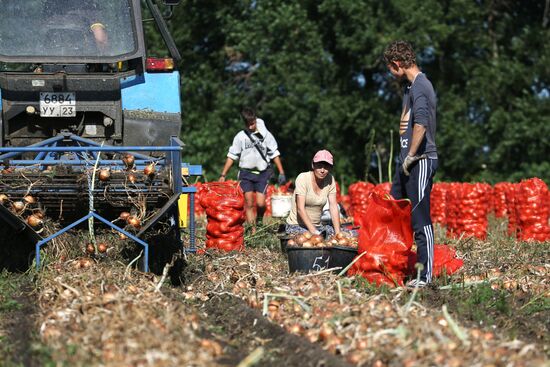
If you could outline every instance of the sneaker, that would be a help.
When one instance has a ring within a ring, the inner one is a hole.
[[[406,284],[406,287],[410,289],[419,288],[423,288],[427,286],[429,284],[425,281],[416,279],[413,279]]]

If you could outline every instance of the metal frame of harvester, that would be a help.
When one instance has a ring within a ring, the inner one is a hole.
[[[0,148],[0,161],[12,168],[14,172],[36,171],[43,172],[53,166],[69,166],[71,171],[84,173],[96,169],[98,165],[115,170],[122,170],[126,167],[121,159],[100,159],[101,153],[130,153],[136,158],[134,169],[139,170],[152,162],[169,177],[171,196],[152,218],[135,234],[130,233],[97,213],[94,209],[93,198],[104,190],[104,186],[93,189],[94,185],[89,183],[88,197],[90,201],[89,212],[84,216],[45,238],[43,238],[18,217],[1,205],[0,216],[17,232],[25,232],[28,238],[35,242],[35,250],[36,268],[40,267],[41,260],[40,249],[50,241],[86,221],[96,219],[114,230],[123,234],[143,247],[143,270],[149,272],[149,244],[140,239],[152,226],[165,216],[171,216],[172,228],[178,232],[176,237],[183,252],[195,252],[195,225],[194,212],[196,187],[183,185],[183,177],[201,175],[203,167],[180,162],[183,143],[180,139],[172,136],[168,146],[109,146],[101,145],[94,141],[71,134],[65,133],[30,146]],[[188,228],[190,240],[189,247],[185,247],[179,235],[180,227]],[[137,192],[150,192],[152,183],[145,187],[145,183],[136,183],[133,190]],[[30,189],[27,194],[47,195],[43,187],[40,192]],[[21,155],[27,153],[37,153],[33,159],[22,159]],[[139,152],[161,152],[161,156],[149,156]],[[115,186],[114,191],[126,190]],[[189,215],[187,215],[187,202],[189,202]],[[59,193],[59,188],[52,188],[55,192]],[[67,192],[74,189],[66,188]]]

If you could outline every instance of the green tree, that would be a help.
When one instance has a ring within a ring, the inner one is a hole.
[[[187,145],[185,161],[203,164],[209,179],[217,178],[231,139],[243,127],[238,115],[240,107],[247,104],[256,107],[279,142],[287,172],[292,176],[309,167],[309,159],[318,148],[329,148],[335,155],[337,176],[348,181],[362,179],[369,156],[365,157],[365,145],[371,130],[376,133],[376,147],[385,168],[389,160],[390,130],[396,140],[403,87],[390,77],[380,56],[388,42],[397,39],[408,39],[418,52],[418,62],[433,83],[438,97],[438,126],[437,141],[440,154],[440,170],[436,178],[443,180],[486,180],[492,182],[538,176],[550,182],[548,157],[550,152],[547,136],[550,132],[549,51],[548,11],[543,0],[525,0],[519,5],[512,0],[473,1],[469,0],[409,2],[405,1],[343,0],[303,0],[292,2],[277,0],[241,0],[232,2],[195,0],[184,0],[175,13],[171,26],[183,57],[181,64],[182,76],[184,123],[182,138]]]

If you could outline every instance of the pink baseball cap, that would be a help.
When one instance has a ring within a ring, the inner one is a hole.
[[[313,160],[314,163],[321,162],[325,162],[331,164],[329,165],[333,165],[333,155],[327,150],[320,150],[314,155]]]

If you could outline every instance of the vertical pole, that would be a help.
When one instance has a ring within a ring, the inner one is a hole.
[[[182,179],[181,146],[179,139],[173,136],[170,139],[170,146],[177,146],[181,148],[176,151],[170,151],[170,160],[173,179],[173,189],[175,194],[180,195],[182,194],[182,190],[183,184]],[[177,206],[175,211],[173,209],[174,221],[174,229],[176,233],[176,237],[179,242],[182,252],[185,250],[180,231],[179,226],[179,212]]]
[[[189,221],[190,243],[190,249],[191,253],[196,251],[195,242],[195,193],[191,192],[193,193],[188,194],[190,195],[190,206]]]

